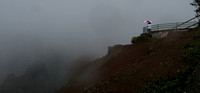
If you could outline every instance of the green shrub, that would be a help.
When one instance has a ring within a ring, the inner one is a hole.
[[[146,40],[150,40],[151,38],[151,36],[147,34],[143,34],[140,36],[136,37],[132,37],[131,42],[131,43],[135,43],[139,41]]]
[[[195,37],[194,41],[184,46],[184,47],[188,49],[185,51],[184,52],[180,59],[182,60],[180,61],[185,61],[190,63],[190,64],[194,65],[194,66],[198,64],[200,60],[200,29],[199,29]]]
[[[137,37],[132,37],[131,43],[136,43],[137,39]]]
[[[182,93],[184,90],[187,84],[188,85],[193,80],[192,75],[192,71],[194,71],[190,68],[187,67],[182,70],[181,71],[176,77],[172,78],[168,77],[166,80],[162,80],[159,78],[156,79],[152,82],[147,83],[149,84],[149,89],[144,92],[147,93]]]
[[[143,40],[147,40],[151,39],[151,35],[147,34],[141,34],[143,35],[139,36],[139,39]]]

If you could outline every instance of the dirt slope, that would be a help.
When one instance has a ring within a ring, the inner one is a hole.
[[[146,81],[150,81],[155,78],[160,77],[164,79],[168,76],[172,77],[176,75],[179,69],[183,68],[183,67],[188,64],[178,61],[180,55],[184,49],[183,46],[192,40],[192,39],[196,32],[188,31],[182,32],[169,32],[167,37],[165,37],[159,40],[145,40],[135,43],[137,44],[125,45],[118,45],[109,48],[107,55],[102,58],[81,67],[80,71],[77,72],[69,83],[61,89],[56,93],[135,93],[140,92],[147,87]]]

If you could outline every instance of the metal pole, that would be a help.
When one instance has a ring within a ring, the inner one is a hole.
[[[146,33],[146,27],[143,27],[143,33]]]
[[[159,23],[157,26],[157,31],[159,31]]]
[[[181,23],[183,24],[175,25],[177,26],[173,28],[171,29],[173,30],[175,28],[177,29],[177,27],[182,25],[192,20],[194,20],[194,19],[199,17],[199,14],[198,16],[194,16],[196,17],[189,19],[188,21]]]

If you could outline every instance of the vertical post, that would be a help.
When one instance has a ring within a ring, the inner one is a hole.
[[[176,23],[176,32],[178,28],[178,23]]]
[[[146,33],[146,27],[143,27],[143,33]]]
[[[157,26],[157,31],[159,31],[159,23]]]
[[[143,34],[144,32],[144,26],[143,28]]]

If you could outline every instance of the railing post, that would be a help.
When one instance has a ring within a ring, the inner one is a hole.
[[[178,28],[178,23],[176,23],[176,32]]]
[[[143,27],[143,33],[146,33],[146,27]]]
[[[157,26],[157,31],[159,31],[159,23]]]

